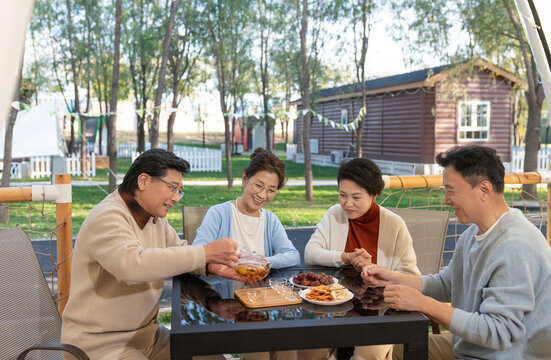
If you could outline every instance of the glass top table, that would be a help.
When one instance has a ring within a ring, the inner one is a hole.
[[[171,359],[191,359],[195,355],[199,355],[335,347],[346,347],[382,344],[404,343],[404,355],[406,359],[427,359],[428,319],[421,314],[414,312],[400,312],[389,309],[382,299],[382,289],[368,288],[354,270],[303,266],[270,271],[268,278],[250,285],[219,278],[201,278],[187,274],[173,277],[172,296],[171,342]],[[267,286],[270,277],[281,277],[289,279],[301,272],[323,272],[334,277],[354,294],[354,298],[344,304],[332,306],[315,305],[305,301],[297,305],[252,309],[246,307],[234,298],[234,290],[242,288]]]

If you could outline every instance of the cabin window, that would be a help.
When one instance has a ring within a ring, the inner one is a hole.
[[[469,141],[476,140],[489,141],[490,119],[490,102],[486,101],[467,101],[467,102],[458,102],[458,140]]]
[[[341,109],[341,124],[348,124],[348,109]]]
[[[310,151],[312,154],[316,154],[319,153],[319,139],[310,139]]]

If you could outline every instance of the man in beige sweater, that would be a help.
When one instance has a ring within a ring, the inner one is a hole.
[[[176,232],[166,219],[167,212],[182,198],[182,173],[189,172],[189,163],[170,152],[159,149],[153,149],[143,153],[135,160],[118,189],[109,195],[89,212],[78,234],[73,256],[70,295],[67,305],[63,313],[62,341],[82,348],[91,359],[170,359],[169,332],[156,321],[164,279],[183,273],[192,272],[199,274],[212,273],[243,281],[233,269],[233,264],[237,259],[235,242],[229,238],[221,238],[204,246],[189,246],[186,241],[180,240]]]

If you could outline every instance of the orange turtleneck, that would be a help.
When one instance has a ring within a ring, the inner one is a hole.
[[[344,251],[347,252],[354,252],[356,248],[364,248],[372,257],[372,263],[377,264],[377,257],[378,239],[380,220],[380,209],[378,204],[372,203],[371,208],[358,218],[353,220],[348,219],[349,226],[349,230],[346,245]]]

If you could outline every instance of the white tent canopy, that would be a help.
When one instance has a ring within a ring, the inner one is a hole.
[[[551,41],[551,1],[547,0],[515,0],[518,11],[520,15],[520,19],[528,39],[542,82],[547,102],[548,109],[551,109],[551,55],[549,46]]]
[[[0,128],[5,129],[5,125],[9,109],[9,105],[13,100],[13,91],[17,82],[18,72],[18,67],[23,52],[24,42],[26,31],[31,15],[33,7],[33,0],[9,1],[11,0],[0,0],[0,29],[0,54],[2,54],[2,66],[0,66]],[[5,130],[2,131],[1,137],[4,138]]]
[[[49,156],[54,155],[65,156],[66,152],[66,146],[62,136],[58,112],[53,104],[45,104],[33,107],[28,110],[23,110],[19,112],[14,127],[12,147],[12,156],[14,159],[19,158],[37,156]],[[5,130],[0,132],[0,158],[3,158],[5,136]]]

